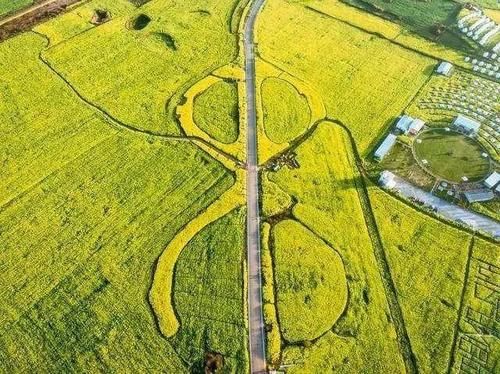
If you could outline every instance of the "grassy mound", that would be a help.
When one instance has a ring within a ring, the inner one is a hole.
[[[275,258],[278,314],[283,337],[290,342],[296,342],[315,339],[333,326],[344,310],[346,306],[348,290],[344,267],[342,260],[339,254],[303,226],[295,221],[287,220],[279,223],[273,228],[272,237],[274,246],[273,250]]]
[[[31,0],[14,0],[12,1],[4,1],[0,2],[0,16],[2,16],[29,6],[32,5],[33,1]]]
[[[174,283],[174,303],[182,326],[173,339],[173,345],[185,361],[195,366],[199,366],[206,352],[211,351],[220,352],[224,357],[224,372],[244,372],[248,362],[246,349],[247,333],[245,325],[243,280],[244,248],[244,210],[235,211],[207,226],[195,236],[181,254],[176,265]]]
[[[264,125],[266,134],[271,141],[279,144],[289,142],[306,130],[310,119],[310,112],[307,101],[291,84],[283,80],[276,78],[267,78],[262,85],[262,91],[264,118]]]
[[[464,175],[471,181],[477,181],[483,179],[489,171],[490,167],[490,162],[488,158],[482,157],[483,149],[475,140],[455,132],[446,132],[443,128],[422,133],[414,143],[415,153],[420,163],[426,159],[428,163],[423,166],[436,176],[452,182],[461,182]]]
[[[161,42],[168,48],[175,51],[177,48],[176,42],[175,40],[170,34],[162,32],[158,32],[153,34],[155,38]]]
[[[194,99],[194,120],[197,126],[217,141],[227,144],[235,142],[239,135],[239,118],[238,95],[237,85],[233,82],[221,81],[213,85]]]

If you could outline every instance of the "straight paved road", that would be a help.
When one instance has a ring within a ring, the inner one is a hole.
[[[437,213],[451,220],[464,223],[476,230],[481,230],[488,233],[494,237],[500,237],[500,224],[494,220],[477,213],[464,209],[454,204],[448,202],[442,199],[416,187],[397,176],[395,176],[396,187],[394,189],[407,198],[413,198],[423,202],[428,206],[436,207]]]
[[[265,349],[265,335],[262,308],[262,286],[260,240],[259,192],[257,143],[257,133],[255,72],[254,29],[256,18],[265,0],[253,0],[246,22],[244,32],[246,87],[247,115],[247,240],[248,262],[248,296],[250,367],[251,373],[266,373]]]

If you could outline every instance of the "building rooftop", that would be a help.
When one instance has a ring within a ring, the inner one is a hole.
[[[393,134],[389,134],[384,140],[374,153],[374,157],[377,159],[381,160],[392,148],[396,142],[397,137]]]
[[[436,72],[439,74],[449,76],[453,68],[453,66],[451,63],[444,61],[437,66]]]
[[[494,172],[488,176],[488,177],[484,182],[485,185],[489,188],[494,188],[500,181],[500,173],[496,172]]]
[[[490,190],[489,190],[484,189],[480,190],[471,191],[464,193],[465,197],[469,203],[478,202],[488,201],[493,199],[494,197],[494,193]]]
[[[470,118],[460,114],[455,119],[453,123],[453,125],[457,127],[461,127],[471,131],[477,132],[479,129],[481,125],[480,123]]]

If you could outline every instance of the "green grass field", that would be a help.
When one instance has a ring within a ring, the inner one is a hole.
[[[467,177],[470,181],[477,181],[486,177],[490,169],[490,163],[489,158],[482,157],[483,149],[476,141],[458,133],[435,129],[436,130],[427,131],[419,135],[416,141],[414,142],[415,154],[423,167],[427,169],[433,174],[440,178],[453,182],[461,182],[463,176]],[[423,164],[421,160],[427,160],[428,164]]]
[[[4,0],[0,2],[0,17],[1,17],[12,12],[19,10],[33,4],[33,0]]]
[[[374,178],[377,178],[383,170],[389,170],[418,186],[422,187],[429,191],[433,188],[436,179],[419,166],[413,155],[411,146],[404,145],[398,142],[389,153],[381,162],[377,162],[370,165],[372,174]]]
[[[328,116],[340,120],[350,128],[362,154],[368,154],[370,149],[377,143],[388,127],[401,112],[432,72],[435,61],[393,44],[389,41],[363,31],[335,18],[323,16],[299,3],[282,0],[274,0],[266,4],[258,25],[259,52],[264,59],[270,61],[289,73],[308,82],[318,91],[327,108]]]
[[[214,84],[194,99],[194,120],[197,125],[210,136],[216,140],[227,144],[235,142],[238,138],[239,134],[239,115],[238,92],[236,84],[223,81]]]
[[[451,30],[461,9],[461,5],[454,1],[450,0],[432,0],[426,1],[404,0],[385,1],[383,0],[341,0],[347,3],[353,5],[401,24],[410,30],[418,34],[431,39],[438,39],[440,43],[452,48],[463,49],[467,48],[467,44],[457,32],[451,32],[447,30],[439,36],[434,32],[436,25],[444,25]]]
[[[347,284],[343,262],[339,254],[299,223],[291,220],[281,222],[272,229],[272,245],[275,262],[275,283],[279,321],[283,338],[288,342],[299,342],[315,339],[331,329],[345,309],[348,296]]]
[[[286,143],[294,139],[307,129],[310,121],[310,110],[306,99],[300,95],[296,88],[286,81],[276,78],[268,78],[263,81],[261,88],[262,94],[265,133],[270,140],[277,144]]]

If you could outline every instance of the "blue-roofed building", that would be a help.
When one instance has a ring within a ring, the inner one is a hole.
[[[374,157],[377,161],[381,161],[389,152],[395,144],[397,139],[396,135],[392,134],[389,134],[384,140],[374,153]]]

